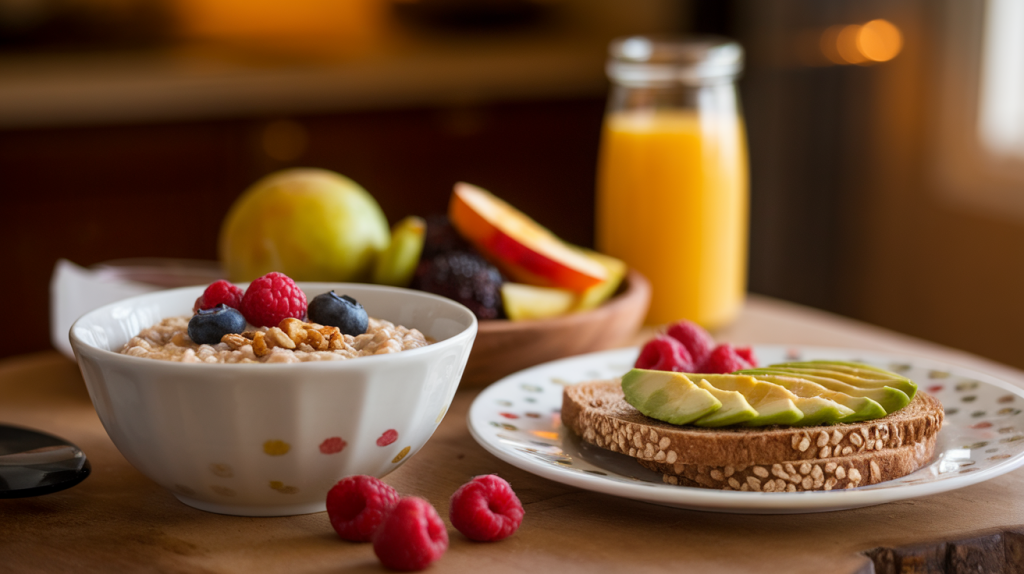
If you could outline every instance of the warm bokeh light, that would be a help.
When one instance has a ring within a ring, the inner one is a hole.
[[[836,47],[844,62],[848,64],[859,64],[868,60],[860,51],[858,47],[858,38],[862,29],[862,25],[847,25],[842,28],[838,35],[836,43]]]
[[[902,35],[897,27],[884,19],[875,19],[861,26],[856,38],[856,45],[860,53],[867,59],[876,62],[882,62],[890,60],[898,54],[902,47]]]
[[[842,65],[867,65],[890,60],[900,53],[903,41],[901,32],[895,25],[883,19],[876,19],[863,24],[838,25],[829,27],[821,33],[819,45],[823,56],[832,63]]]

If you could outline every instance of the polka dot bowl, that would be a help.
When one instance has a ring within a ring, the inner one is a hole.
[[[325,511],[325,494],[340,478],[358,473],[382,477],[408,460],[427,442],[447,411],[463,373],[477,330],[477,321],[468,309],[450,300],[422,292],[364,284],[299,283],[309,299],[330,290],[354,297],[375,317],[419,330],[437,342],[422,348],[349,360],[285,364],[187,364],[123,355],[116,352],[135,334],[167,317],[187,315],[204,287],[188,287],[143,295],[102,307],[84,315],[71,328],[70,341],[95,408],[111,440],[134,467],[169,491],[183,503],[206,511],[244,516],[281,516]]]

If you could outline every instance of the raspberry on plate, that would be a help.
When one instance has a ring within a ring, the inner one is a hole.
[[[395,489],[374,477],[361,475],[347,477],[338,482],[327,494],[326,509],[332,526],[342,539],[355,542],[366,542],[372,540],[374,533],[398,501],[399,495]]]
[[[253,281],[246,290],[242,298],[240,309],[248,322],[257,327],[271,327],[276,326],[285,318],[303,319],[306,314],[307,301],[305,295],[290,277],[278,272],[271,272]]]
[[[452,496],[449,517],[454,527],[471,540],[487,542],[500,540],[506,538],[515,532],[521,524],[525,510],[508,482],[496,475],[482,475],[461,486]]]
[[[646,343],[642,349],[635,363],[634,368],[681,372],[693,372],[695,365],[686,347],[679,341],[666,335],[658,335]]]
[[[240,288],[232,284],[225,280],[218,280],[207,287],[203,294],[196,301],[193,308],[193,313],[197,313],[200,309],[212,309],[222,304],[235,309],[240,309],[243,292]]]
[[[716,373],[731,373],[739,370],[753,368],[754,365],[747,361],[732,345],[726,343],[717,346],[699,367],[699,372],[711,374]],[[752,354],[748,354],[752,359]]]
[[[416,497],[403,497],[398,502],[377,531],[373,539],[374,552],[385,567],[395,570],[407,571],[422,570],[441,557],[448,548],[448,534],[444,523],[432,505],[426,500]]]
[[[698,324],[686,320],[682,320],[668,327],[666,334],[684,345],[689,353],[694,365],[700,365],[715,348],[715,342],[711,335]]]

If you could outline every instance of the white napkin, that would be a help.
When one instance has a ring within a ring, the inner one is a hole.
[[[54,347],[70,358],[75,359],[69,340],[69,333],[72,325],[83,314],[101,306],[129,297],[166,288],[132,281],[101,270],[96,271],[82,267],[64,259],[59,259],[56,264],[50,284],[50,311],[51,341]]]

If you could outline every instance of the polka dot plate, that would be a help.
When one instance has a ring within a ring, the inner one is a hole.
[[[918,471],[898,479],[849,490],[784,493],[724,491],[664,484],[661,475],[641,467],[633,458],[582,442],[560,422],[560,410],[563,387],[579,382],[620,376],[631,368],[639,349],[633,348],[593,353],[542,364],[506,377],[486,388],[475,400],[469,412],[469,430],[477,442],[497,457],[517,467],[547,479],[593,491],[679,508],[734,513],[780,514],[823,512],[868,506],[944,492],[978,483],[1024,466],[1024,389],[984,374],[922,358],[910,358],[865,351],[804,347],[756,346],[755,353],[762,365],[785,361],[823,359],[863,362],[901,373],[941,401],[946,415],[933,459]]]

